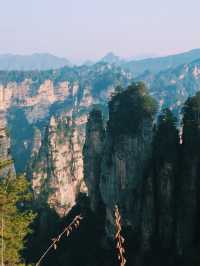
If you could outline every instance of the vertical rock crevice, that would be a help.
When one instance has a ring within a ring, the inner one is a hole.
[[[93,109],[89,115],[88,122],[86,128],[86,138],[83,150],[84,164],[84,171],[85,181],[87,186],[91,201],[91,208],[94,212],[97,209],[101,201],[100,191],[99,186],[100,180],[101,166],[103,147],[105,136],[105,130],[103,125],[103,121],[101,112],[97,109]]]

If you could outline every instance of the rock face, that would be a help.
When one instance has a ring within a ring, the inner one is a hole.
[[[200,93],[193,97],[188,99],[183,110],[183,136],[180,144],[179,133],[176,127],[176,120],[169,109],[165,109],[158,118],[157,124],[153,126],[153,122],[155,111],[154,102],[146,93],[141,84],[136,84],[123,92],[113,97],[109,105],[109,118],[106,129],[105,137],[101,138],[103,130],[99,112],[96,116],[94,111],[89,115],[84,152],[85,179],[88,186],[92,209],[98,213],[97,202],[103,201],[106,212],[106,229],[108,238],[114,238],[114,204],[118,205],[121,213],[123,229],[127,232],[127,246],[128,260],[138,265],[182,265],[198,257],[198,249],[200,241],[199,226],[200,219],[199,190],[200,186],[199,179],[199,164],[200,134],[199,127]]]
[[[147,97],[146,92],[141,84],[131,87],[130,87],[123,93],[114,97],[109,104],[109,119],[107,129],[107,137],[105,142],[101,173],[100,185],[101,195],[106,206],[108,225],[110,222],[112,230],[114,224],[113,217],[113,210],[116,203],[123,211],[123,220],[125,225],[130,226],[134,229],[139,226],[138,215],[133,215],[134,211],[139,212],[141,205],[140,199],[141,193],[141,185],[146,162],[150,156],[152,136],[153,118],[153,111],[143,109],[144,113],[144,117],[141,117],[137,110],[140,112],[143,107],[141,101]]]
[[[34,135],[33,143],[32,147],[32,151],[31,158],[33,158],[37,156],[41,147],[42,143],[42,136],[41,131],[37,128],[35,128]]]
[[[4,118],[5,114],[2,112],[0,114],[0,179],[7,177],[9,175],[13,177],[15,176],[15,170],[14,165],[10,152],[10,139],[8,133],[8,131],[6,126],[5,117]]]
[[[178,160],[179,138],[178,131],[176,128],[176,120],[168,109],[163,111],[162,115],[159,116],[152,144],[152,156],[149,161],[149,165],[145,171],[143,185],[143,202],[141,220],[141,247],[143,252],[150,252],[157,245],[159,245],[159,250],[168,250],[170,257],[170,251],[176,250],[176,219],[177,221],[176,210],[179,199],[178,171]]]
[[[103,131],[101,122],[99,127],[99,118],[95,124],[93,111],[88,121],[85,147],[88,152],[85,156],[85,178],[88,185],[91,198],[92,206],[95,206],[95,201],[94,192],[94,186],[96,192],[99,189],[102,200],[106,207],[106,217],[108,226],[107,231],[112,236],[114,227],[113,210],[116,203],[123,212],[123,221],[125,226],[130,226],[134,229],[139,226],[139,215],[134,215],[134,211],[140,213],[141,205],[141,200],[142,186],[143,174],[146,162],[150,156],[151,148],[154,107],[154,102],[150,100],[151,107],[146,110],[142,103],[149,99],[142,83],[129,88],[123,93],[114,96],[109,105],[109,119],[107,127],[105,140],[104,143],[100,137]],[[94,158],[98,158],[97,163]],[[137,111],[142,113],[136,113]]]
[[[178,250],[181,255],[187,254],[188,250],[192,253],[194,250],[194,246],[198,250],[197,244],[200,240],[199,231],[200,208],[199,201],[199,190],[200,186],[199,179],[200,162],[199,158],[200,138],[200,122],[199,118],[200,110],[200,93],[198,92],[195,97],[188,98],[185,104],[183,110],[183,137],[182,152],[180,158],[180,165],[181,179],[179,179],[179,196],[180,200],[179,204],[177,228],[177,240]]]
[[[76,198],[79,192],[86,192],[86,188],[83,181],[83,164],[82,155],[83,131],[75,125],[71,117],[62,114],[61,116],[57,117],[52,116],[49,125],[46,130],[45,136],[38,153],[36,152],[32,167],[32,186],[36,199],[39,198],[49,204],[51,208],[54,208],[59,215],[62,216],[66,215],[75,204],[76,202]]]
[[[86,135],[87,137],[84,145],[83,154],[85,159],[84,160],[84,172],[85,180],[91,200],[91,207],[94,212],[98,207],[101,200],[100,192],[99,187],[101,169],[102,153],[103,144],[105,136],[105,132],[103,124],[102,115],[100,111],[95,109],[91,111],[88,121],[86,129]]]
[[[29,122],[32,123],[43,118],[47,116],[50,106],[55,102],[59,101],[63,101],[69,94],[69,90],[70,90],[68,82],[61,82],[56,88],[51,80],[46,80],[41,84],[39,86],[35,95],[32,95],[32,87],[34,84],[31,79],[26,79],[20,83],[12,82],[8,83],[6,86],[0,85],[0,110],[6,110],[13,106],[17,106],[18,108],[22,108],[26,107],[27,111],[27,117]]]

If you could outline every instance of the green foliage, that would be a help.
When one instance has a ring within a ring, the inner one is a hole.
[[[199,92],[193,97],[189,97],[187,101],[186,101],[182,111],[183,113],[183,141],[184,145],[186,145],[190,155],[199,153],[200,145],[200,92]]]
[[[11,165],[12,163],[13,165],[13,160],[12,160],[8,159],[10,160],[6,160],[2,161],[1,159],[0,164],[0,170],[7,166]]]
[[[155,113],[157,109],[157,105],[154,99],[148,95],[148,92],[144,84],[140,82],[134,83],[121,93],[114,95],[109,104],[109,116],[110,118],[108,124],[108,128],[112,136],[115,137],[122,135],[134,135],[138,134],[143,123],[146,120],[152,121]]]
[[[183,112],[184,116],[183,123],[195,123],[199,122],[200,112],[200,92],[198,92],[195,96],[191,97],[189,97],[185,103],[183,108]]]
[[[23,250],[25,243],[24,239],[30,232],[29,225],[33,220],[35,216],[31,211],[25,211],[24,207],[27,201],[31,200],[31,195],[28,191],[28,184],[25,178],[22,176],[15,179],[9,176],[4,180],[0,180],[0,244],[1,258],[4,262],[4,265],[9,266],[19,265],[21,262],[20,252]]]
[[[93,121],[93,123],[102,125],[103,123],[102,114],[101,110],[98,109],[98,107],[94,108],[93,108],[90,113],[89,116],[88,122],[89,121],[91,121],[91,124]],[[90,125],[89,123],[88,127]]]
[[[170,161],[174,161],[177,154],[177,149],[179,141],[179,137],[177,128],[176,127],[177,121],[176,117],[174,117],[173,113],[168,109],[164,109],[158,118],[157,126],[154,138],[153,145],[153,153],[157,160],[162,161],[166,161],[164,160]]]

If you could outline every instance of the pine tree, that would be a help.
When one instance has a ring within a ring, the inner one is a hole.
[[[191,97],[188,98],[184,105],[183,110],[183,142],[185,149],[186,149],[190,159],[194,156],[194,157],[199,156],[200,142],[200,92],[198,92],[195,96]]]
[[[25,238],[31,231],[29,227],[35,216],[31,211],[25,211],[26,202],[31,199],[31,195],[28,191],[28,183],[26,179],[22,176],[15,178],[8,176],[7,178],[0,180],[0,250],[1,266],[7,266],[22,265],[22,259],[20,253],[24,248],[25,242]]]
[[[177,156],[177,152],[179,140],[179,137],[177,127],[177,120],[176,118],[171,111],[167,108],[161,111],[163,112],[159,115],[155,134],[153,143],[153,147],[154,159],[158,160],[159,164],[161,164],[166,161],[174,162],[176,160]]]

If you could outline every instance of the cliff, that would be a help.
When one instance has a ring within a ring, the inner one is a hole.
[[[156,104],[148,95],[143,84],[139,83],[129,87],[127,90],[113,97],[109,104],[109,119],[106,130],[106,136],[104,141],[98,136],[102,136],[102,122],[97,118],[96,124],[94,120],[94,115],[92,112],[88,121],[85,148],[88,152],[84,155],[85,177],[88,186],[93,188],[88,190],[91,197],[92,206],[96,204],[92,201],[99,200],[94,197],[94,186],[98,192],[98,188],[102,199],[106,207],[107,230],[109,235],[113,235],[114,222],[113,217],[113,210],[116,203],[123,212],[123,222],[125,226],[131,226],[133,230],[138,227],[140,223],[139,216],[141,205],[142,182],[145,165],[151,154],[152,131],[153,127],[153,119],[156,108]],[[98,161],[94,160],[97,156]]]
[[[103,144],[105,136],[105,132],[103,122],[101,111],[97,109],[93,109],[90,113],[86,129],[86,138],[83,150],[84,166],[84,171],[85,181],[87,186],[91,201],[91,207],[94,212],[98,208],[101,201],[100,191],[99,186],[101,169],[101,165],[103,148]]]
[[[0,179],[7,177],[9,175],[13,177],[15,177],[15,172],[14,163],[12,159],[12,157],[10,153],[10,140],[9,136],[5,119],[5,115],[4,112],[0,112]]]
[[[26,79],[19,83],[15,82],[10,82],[5,85],[0,85],[0,110],[7,110],[13,106],[20,108],[26,108],[26,115],[29,122],[30,123],[40,120],[47,116],[49,111],[50,106],[55,102],[62,101],[68,96],[70,88],[68,82],[61,82],[58,86],[54,86],[53,82],[50,80],[46,80],[42,83],[38,84],[37,90],[33,94],[33,90],[35,85],[32,79]]]
[[[76,127],[71,117],[67,116],[64,112],[61,116],[57,117],[52,116],[49,124],[46,130],[44,139],[40,145],[39,152],[37,148],[33,158],[33,163],[31,167],[32,177],[32,187],[35,195],[35,199],[39,199],[43,203],[47,202],[51,208],[55,209],[60,216],[63,216],[67,214],[75,204],[77,195],[81,192],[86,192],[86,188],[83,181],[83,168],[82,151],[83,133],[81,128]],[[37,139],[36,143],[39,144]]]
[[[126,237],[126,251],[130,265],[186,265],[191,261],[195,263],[198,257],[198,250],[200,238],[198,226],[200,218],[199,191],[200,185],[198,176],[199,170],[199,151],[200,139],[199,126],[200,94],[190,98],[186,102],[183,109],[183,132],[182,141],[180,141],[176,118],[169,109],[164,109],[158,118],[154,126],[155,104],[153,99],[149,97],[143,85],[139,83],[129,87],[124,91],[114,96],[109,103],[109,119],[107,123],[105,138],[100,113],[92,111],[88,120],[84,152],[85,179],[89,189],[90,204],[93,211],[98,213],[97,202],[103,202],[106,212],[106,238],[114,238],[114,205],[118,204],[122,218],[123,231]]]

